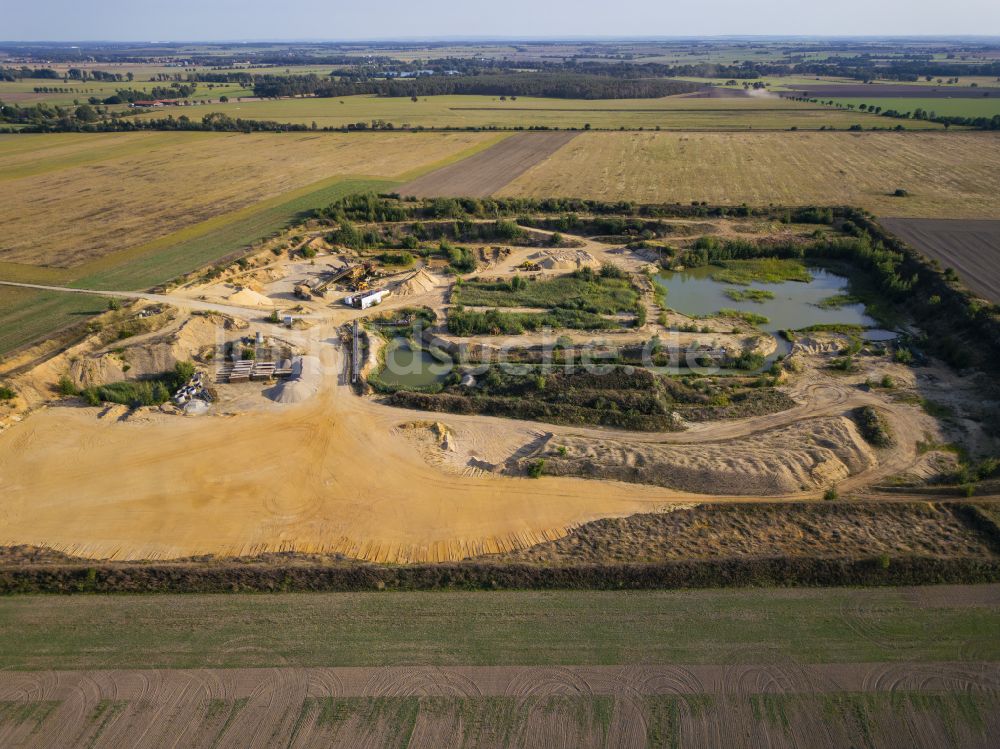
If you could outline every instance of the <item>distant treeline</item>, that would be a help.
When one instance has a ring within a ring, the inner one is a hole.
[[[884,109],[878,105],[862,103],[856,107],[860,111],[896,119],[911,119],[935,122],[949,127],[953,125],[988,130],[1000,130],[1000,115],[971,117],[952,115],[938,115],[935,111],[917,107],[911,111],[901,111],[894,109]],[[835,105],[839,108],[856,109],[854,104],[844,105],[837,103],[833,99],[825,100],[808,97],[795,97],[787,96],[790,100],[831,105]]]
[[[260,98],[309,95],[327,98],[364,94],[391,97],[453,95],[525,96],[578,99],[656,98],[695,91],[700,85],[688,82],[657,78],[637,79],[570,73],[506,73],[489,75],[439,75],[402,79],[397,78],[364,81],[334,80],[313,75],[263,76],[254,79],[254,94]]]
[[[18,68],[10,67],[0,67],[0,80],[9,82],[26,79],[64,80],[74,80],[84,82],[89,80],[112,82],[128,80],[133,80],[134,74],[130,73],[124,74],[95,70],[88,70],[80,68],[71,68],[64,74],[50,68],[31,68],[24,65]]]

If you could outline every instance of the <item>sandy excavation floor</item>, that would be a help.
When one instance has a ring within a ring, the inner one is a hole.
[[[305,304],[302,314],[309,328],[280,334],[315,346],[324,366],[318,393],[300,403],[278,405],[252,385],[231,388],[208,417],[184,418],[146,410],[124,419],[124,406],[108,412],[61,403],[43,406],[62,370],[78,374],[94,351],[74,351],[49,359],[20,378],[35,394],[25,397],[33,412],[0,433],[0,545],[40,545],[81,557],[127,560],[176,558],[207,554],[245,556],[275,551],[334,553],[381,563],[452,560],[525,548],[560,538],[583,523],[711,501],[753,501],[762,497],[816,501],[833,481],[842,493],[858,490],[918,466],[917,440],[939,438],[937,422],[914,405],[895,401],[809,364],[782,389],[799,405],[781,412],[755,418],[697,423],[680,433],[636,434],[601,428],[566,427],[479,416],[445,415],[391,408],[355,395],[348,385],[337,327],[364,314],[328,299]],[[145,302],[168,303],[178,317],[161,332],[172,334],[167,349],[145,355],[150,371],[163,371],[168,353],[177,359],[215,341],[210,327],[189,315],[194,310],[243,320],[238,335],[277,334],[264,320],[267,309],[235,306],[228,301],[233,285],[186,286],[164,296],[132,294]],[[425,304],[441,309],[448,291],[441,277],[421,272],[400,274],[395,293],[379,311]],[[878,405],[901,438],[894,448],[872,451],[845,414],[861,405]],[[540,481],[505,474],[505,468],[545,453],[553,468]],[[288,304],[280,292],[294,277],[266,270],[260,288],[282,307]],[[97,371],[110,381],[124,375],[109,342]],[[521,249],[482,276],[507,275],[530,249]],[[586,250],[599,258],[615,255],[609,247],[588,241]],[[618,254],[616,260],[637,271],[646,261]],[[442,421],[448,435],[445,446],[428,426]],[[598,463],[595,471],[568,470],[569,463]],[[900,382],[913,377],[897,365],[887,365]],[[644,477],[651,470],[669,478]]]
[[[339,347],[329,345],[321,395],[300,404],[258,412],[194,419],[166,417],[120,421],[95,419],[95,409],[64,406],[47,407],[0,434],[0,477],[6,490],[0,508],[0,545],[26,544],[49,547],[85,557],[125,559],[166,558],[206,554],[241,555],[284,550],[336,553],[376,561],[417,561],[455,559],[529,546],[565,535],[571,528],[594,519],[655,511],[705,498],[695,492],[608,481],[547,477],[541,480],[493,476],[465,476],[442,470],[395,431],[401,423],[429,418],[427,413],[394,409],[354,396],[344,381]],[[445,419],[459,449],[457,460],[497,463],[535,442],[546,432],[628,440],[630,435],[595,429],[560,429],[507,420],[450,415]],[[692,433],[645,436],[639,442],[709,442],[793,426],[805,415],[796,409],[766,417],[702,426]],[[799,393],[810,416],[840,411],[866,398],[830,385]],[[915,459],[910,447],[876,461],[868,456],[851,480],[866,483]],[[700,455],[704,461],[726,460],[727,444],[703,444]],[[820,489],[815,490],[794,497],[817,497]],[[699,454],[690,444],[685,455]],[[757,460],[766,461],[766,446]]]

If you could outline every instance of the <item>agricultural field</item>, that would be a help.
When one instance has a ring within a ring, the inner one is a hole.
[[[845,106],[852,106],[856,109],[863,104],[869,107],[879,106],[884,110],[895,110],[902,113],[913,112],[918,109],[941,116],[978,117],[990,118],[1000,113],[1000,94],[987,98],[922,98],[918,97],[896,98],[869,97],[861,98],[846,98],[834,97],[832,101]],[[911,120],[904,123],[909,128],[915,121]],[[891,122],[898,120],[885,120]]]
[[[83,266],[117,253],[144,254],[143,246],[156,242],[165,247],[228,221],[239,211],[276,199],[284,200],[321,189],[338,180],[359,177],[392,180],[435,167],[452,158],[461,158],[496,142],[498,136],[486,134],[372,134],[360,137],[331,134],[254,135],[197,133],[118,133],[95,135],[0,136],[0,167],[6,198],[0,219],[5,227],[0,263],[65,268],[72,279]],[[45,241],[38,243],[37,226],[46,226]]]
[[[715,130],[786,130],[793,127],[806,131],[823,127],[845,130],[856,124],[868,129],[895,127],[896,122],[873,115],[838,110],[831,107],[787,100],[776,96],[742,96],[718,98],[680,95],[657,99],[574,100],[519,97],[502,101],[499,97],[479,96],[432,96],[419,99],[355,96],[339,98],[303,98],[255,101],[230,101],[227,105],[187,106],[180,112],[194,119],[218,111],[236,117],[339,128],[359,122],[386,121],[397,127],[524,127],[616,129]],[[914,121],[906,127],[921,129],[941,129],[936,123]],[[164,117],[164,111],[158,110],[137,115],[145,119]]]
[[[572,140],[574,133],[536,133],[515,135],[486,150],[442,168],[430,172],[398,188],[401,194],[419,197],[430,197],[443,195],[456,196],[487,197],[497,192],[514,179],[553,154]]]
[[[1000,304],[1000,221],[972,220],[967,221],[923,219],[896,219],[885,220],[886,227],[946,268],[952,268],[969,288],[995,304]]]
[[[693,133],[583,133],[547,160],[504,187],[499,194],[510,197],[563,195],[597,199],[687,203],[695,199],[732,205],[835,203],[861,206],[881,216],[961,218],[990,218],[1000,216],[1000,203],[995,199],[1000,187],[1000,137],[991,133],[771,133],[749,134]],[[895,189],[906,189],[910,197],[893,197]]]
[[[820,734],[833,745],[885,746],[904,734],[908,746],[988,746],[996,727],[995,669],[981,661],[994,653],[986,634],[998,625],[996,586],[973,588],[912,588],[893,590],[786,590],[665,592],[425,593],[14,599],[0,602],[0,663],[0,735],[7,746],[112,745],[138,734],[154,744],[180,735],[188,746],[237,746],[260,734],[290,746],[354,746],[363,738],[401,747],[520,745],[537,741],[560,746],[653,746],[749,739],[775,746],[799,746]]]
[[[353,191],[383,190],[491,146],[504,136],[481,134],[367,134],[360,138],[331,133],[287,136],[198,133],[118,133],[93,135],[0,136],[0,182],[6,198],[0,211],[6,232],[0,243],[0,280],[91,288],[140,289],[159,284],[223,257],[281,229],[295,217]],[[82,320],[81,313],[95,308],[95,301],[69,295],[6,288],[0,292],[0,305],[5,322],[0,351],[9,351],[46,333]],[[44,241],[39,241],[38,226],[45,226]]]

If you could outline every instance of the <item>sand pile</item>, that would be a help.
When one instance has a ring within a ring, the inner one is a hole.
[[[269,298],[249,287],[244,287],[226,298],[226,301],[235,305],[247,307],[274,307],[274,302]]]
[[[575,270],[585,266],[592,267],[596,264],[596,260],[590,253],[580,250],[554,250],[545,250],[534,254],[528,259],[538,264],[541,268],[551,270]]]
[[[440,280],[425,268],[422,268],[411,277],[402,283],[396,293],[401,296],[406,296],[430,292],[441,285]]]
[[[874,466],[877,461],[871,449],[863,440],[850,420],[842,417],[828,417],[800,422],[788,427],[761,433],[752,440],[696,444],[661,444],[565,437],[547,443],[520,462],[526,467],[540,458],[545,458],[545,474],[571,475],[657,485],[700,494],[773,496],[823,488]]]
[[[312,398],[318,393],[322,378],[322,368],[319,358],[314,356],[295,357],[292,361],[292,376],[267,392],[268,397],[276,402],[284,404],[294,404],[303,402]]]

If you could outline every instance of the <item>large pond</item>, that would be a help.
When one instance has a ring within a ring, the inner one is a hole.
[[[656,276],[656,282],[667,289],[666,306],[686,315],[695,316],[715,315],[720,309],[732,309],[754,313],[767,317],[769,322],[759,325],[760,329],[772,333],[784,330],[795,330],[819,324],[847,324],[872,327],[877,324],[866,312],[863,304],[850,304],[832,308],[818,306],[820,302],[835,296],[848,294],[848,279],[821,269],[811,267],[812,282],[790,281],[779,283],[752,282],[749,286],[722,283],[711,278],[719,269],[712,266]],[[725,294],[731,290],[759,290],[769,292],[775,297],[761,302],[747,301],[735,301]]]
[[[397,338],[388,342],[385,354],[385,363],[377,376],[384,384],[397,388],[426,388],[444,380],[452,369],[452,364],[441,361],[424,349],[415,349],[406,339]]]
[[[753,313],[767,317],[768,321],[757,326],[775,336],[778,345],[774,354],[766,362],[765,369],[779,356],[787,354],[792,347],[778,332],[784,330],[797,330],[820,324],[858,325],[867,328],[875,328],[877,322],[867,314],[864,304],[859,303],[847,304],[834,307],[821,306],[821,302],[835,296],[848,295],[849,279],[820,268],[808,268],[813,280],[808,282],[790,281],[775,283],[753,282],[748,285],[736,285],[715,280],[711,277],[721,269],[712,266],[676,272],[667,272],[655,277],[655,281],[667,290],[666,306],[683,314],[695,317],[711,316],[723,309],[731,309]],[[758,290],[770,293],[774,297],[758,301],[735,301],[726,293],[733,290],[742,291]],[[896,337],[894,332],[874,329],[865,332],[864,337],[870,340],[888,340]]]

